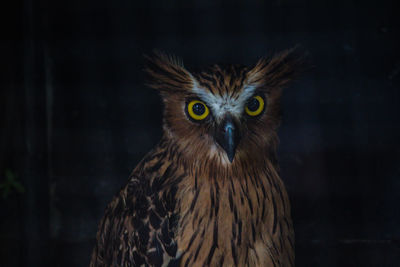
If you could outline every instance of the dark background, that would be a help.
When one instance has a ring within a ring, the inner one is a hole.
[[[300,44],[309,52],[313,68],[283,93],[283,122],[279,132],[281,143],[279,151],[282,177],[289,191],[296,233],[296,266],[400,266],[400,196],[399,137],[400,37],[399,16],[393,1],[329,0],[302,0],[175,1],[98,0],[94,1],[47,1],[19,0],[6,7],[2,2],[1,31],[0,143],[0,266],[87,266],[99,221],[106,205],[127,179],[131,171],[145,153],[155,145],[161,136],[162,105],[156,92],[144,86],[144,53],[150,53],[154,47],[183,57],[186,66],[202,66],[217,62],[252,64],[260,57]],[[7,195],[6,186],[12,190]]]

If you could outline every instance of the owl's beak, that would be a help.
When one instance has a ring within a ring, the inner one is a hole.
[[[231,116],[226,117],[223,121],[218,127],[216,135],[216,140],[219,145],[224,149],[227,154],[229,160],[232,164],[235,154],[236,148],[240,140],[240,132],[236,124]]]

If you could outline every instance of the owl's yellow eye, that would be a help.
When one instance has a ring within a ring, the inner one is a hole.
[[[193,100],[189,102],[187,106],[187,112],[190,117],[191,118],[197,121],[199,121],[205,119],[209,114],[209,110],[208,108],[202,101],[198,100]]]
[[[264,105],[264,100],[261,96],[257,95],[257,96],[252,97],[248,102],[245,108],[246,113],[250,116],[256,116],[260,114],[264,109],[265,103]]]

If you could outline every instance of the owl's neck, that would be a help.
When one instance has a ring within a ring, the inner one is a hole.
[[[255,234],[266,231],[265,222],[272,231],[275,226],[273,215],[277,209],[286,210],[286,205],[284,201],[274,201],[279,195],[277,189],[282,192],[282,185],[274,166],[269,160],[264,158],[256,162],[238,161],[230,166],[222,165],[216,160],[206,159],[187,159],[184,151],[179,151],[180,146],[169,145],[165,147],[169,159],[177,163],[181,171],[179,175],[180,179],[177,183],[176,200],[176,213],[180,214],[176,235],[179,250],[182,254],[182,260],[190,266],[202,266],[211,265],[218,266],[221,260],[225,261],[226,266],[243,266],[250,254],[249,250],[256,245],[260,238]],[[273,213],[269,212],[273,209]]]
[[[278,170],[276,147],[278,142],[276,134],[272,134],[268,141],[260,142],[260,145],[245,147],[237,150],[233,162],[230,162],[226,153],[215,141],[210,138],[205,138],[201,140],[194,141],[190,139],[181,139],[177,140],[170,132],[165,132],[160,145],[162,149],[169,151],[170,158],[174,158],[180,165],[185,167],[185,169],[202,174],[206,177],[210,177],[217,176],[221,178],[225,177],[231,173],[238,173],[243,172],[247,173],[250,168],[260,169],[260,167],[270,164],[273,169]]]

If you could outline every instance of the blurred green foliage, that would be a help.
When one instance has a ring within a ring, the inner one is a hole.
[[[11,194],[14,192],[20,193],[21,194],[25,192],[25,188],[23,186],[18,180],[15,174],[10,170],[5,170],[5,175],[3,180],[0,184],[0,193],[4,200],[5,199]]]

